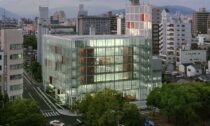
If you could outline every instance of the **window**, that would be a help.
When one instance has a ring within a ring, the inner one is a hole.
[[[10,59],[13,60],[22,59],[23,58],[23,54],[12,54],[11,56],[10,54]]]
[[[17,80],[22,79],[22,74],[19,74],[15,75],[10,75],[10,80]]]
[[[2,60],[2,55],[0,55],[0,60]]]
[[[0,70],[2,70],[2,66],[0,64]]]
[[[11,50],[15,50],[22,49],[22,44],[11,44],[10,47]]]
[[[10,91],[20,90],[23,89],[23,85],[21,84],[17,84],[19,85],[14,85],[10,86]]]
[[[57,54],[61,54],[61,49],[57,46],[55,46],[55,53]]]
[[[49,76],[49,83],[52,84],[52,76]]]
[[[23,68],[23,64],[16,64],[14,65],[10,65],[10,69],[12,70],[16,70],[21,69]]]

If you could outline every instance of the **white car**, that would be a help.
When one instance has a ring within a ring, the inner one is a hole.
[[[63,123],[58,120],[52,120],[54,121],[50,121],[50,126],[64,126],[64,123]]]

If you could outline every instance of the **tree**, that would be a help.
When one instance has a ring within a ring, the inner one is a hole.
[[[30,46],[34,49],[37,49],[37,39],[35,35],[26,35],[25,34],[23,43],[24,47],[26,47]]]
[[[31,65],[31,72],[33,73],[33,77],[34,77],[36,81],[41,82],[42,80],[42,73],[41,66],[38,62],[34,61],[33,61]]]
[[[177,126],[178,124],[193,125],[201,120],[206,121],[210,115],[210,109],[209,105],[210,101],[210,85],[208,85],[201,83],[195,83],[193,84],[188,84],[178,85],[174,84],[170,85],[165,85],[161,88],[157,88],[152,91],[149,95],[147,99],[147,105],[150,106],[155,107],[160,109],[161,113],[162,113],[166,116],[167,116],[169,121],[172,120]]]
[[[1,110],[1,112],[0,125],[4,125],[8,124],[11,126],[45,126],[46,124],[46,122],[40,111],[37,106],[36,102],[29,100],[15,100],[17,101],[10,102],[6,104],[5,108]]]
[[[5,105],[8,101],[9,103],[9,98],[7,94],[3,95],[0,93],[0,108],[4,108]]]
[[[161,107],[160,103],[161,97],[161,88],[156,88],[148,95],[147,100],[147,106],[152,108],[153,110],[153,116],[155,114],[155,110],[156,108],[160,108]]]
[[[82,114],[82,119],[86,125],[91,126],[118,126],[118,124],[122,124],[126,126],[140,126],[144,123],[141,122],[141,117],[138,109],[135,104],[131,104],[127,101],[124,99],[123,94],[116,91],[109,89],[105,89],[107,90],[102,91],[92,94],[87,94],[81,101],[77,101],[76,106],[76,110],[80,113]]]

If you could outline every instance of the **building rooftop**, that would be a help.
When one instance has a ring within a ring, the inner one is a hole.
[[[59,39],[75,40],[82,39],[80,40],[85,39],[97,39],[95,38],[99,39],[114,38],[130,38],[128,37],[135,38],[141,38],[143,41],[144,37],[142,36],[136,36],[122,35],[64,35],[57,34],[53,35],[44,35],[48,37],[53,37]]]
[[[79,19],[109,19],[111,17],[105,16],[80,16]]]

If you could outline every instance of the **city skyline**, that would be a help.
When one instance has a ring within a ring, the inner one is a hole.
[[[38,6],[49,6],[50,9],[58,8],[67,7],[77,8],[79,4],[83,4],[88,7],[87,8],[87,10],[91,9],[89,7],[93,6],[97,8],[103,8],[103,10],[110,10],[121,9],[125,8],[125,5],[128,0],[106,0],[106,2],[104,2],[101,0],[49,0],[51,1],[47,0],[0,0],[0,7],[4,8],[21,16],[29,15],[34,16],[38,14]],[[203,2],[202,2],[199,0],[184,0],[186,1],[179,0],[175,1],[169,0],[145,0],[143,1],[148,1],[152,4],[156,6],[172,5],[176,5],[185,6],[193,9],[196,10],[201,7],[206,7],[208,11],[209,10],[206,5],[210,4],[210,1],[203,0]]]

